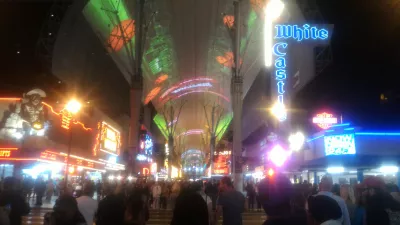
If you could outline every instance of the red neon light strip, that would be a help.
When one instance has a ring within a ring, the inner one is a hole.
[[[31,161],[32,160],[33,161],[37,159],[35,158],[0,158],[0,160],[8,160],[23,161]]]

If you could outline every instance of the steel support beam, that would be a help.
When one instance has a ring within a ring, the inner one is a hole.
[[[243,77],[239,70],[240,66],[240,30],[241,26],[240,13],[240,1],[234,1],[234,27],[233,44],[234,62],[235,64],[232,70],[231,87],[231,99],[233,111],[233,140],[232,163],[232,171],[234,182],[234,186],[236,190],[242,192],[243,190],[242,156],[242,115],[243,93]]]
[[[144,8],[145,0],[136,0],[135,25],[136,23],[135,46],[135,54],[134,67],[135,71],[131,77],[130,104],[130,122],[129,139],[129,143],[128,141],[130,151],[133,155],[132,159],[133,167],[130,169],[135,170],[135,162],[139,147],[139,140],[141,117],[140,115],[143,107],[142,103],[143,87],[143,77],[141,65],[142,64],[143,48],[143,42],[144,32],[143,28],[144,18]]]

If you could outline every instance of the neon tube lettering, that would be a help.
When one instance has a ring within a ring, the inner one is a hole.
[[[328,30],[324,29],[319,29],[316,27],[312,27],[308,24],[304,24],[303,26],[293,25],[275,25],[276,33],[275,39],[289,39],[291,38],[298,41],[299,42],[303,40],[313,39],[314,40],[319,40],[317,39],[323,40],[327,39],[329,35]]]

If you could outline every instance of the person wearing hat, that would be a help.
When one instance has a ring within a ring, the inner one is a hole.
[[[308,219],[309,225],[338,225],[342,224],[338,221],[342,216],[342,211],[340,207],[336,201],[332,198],[324,195],[317,195],[315,196],[310,196],[307,201],[306,206],[307,213],[308,215]]]
[[[364,190],[363,188],[362,192],[365,197],[366,201],[366,225],[391,225],[391,219],[389,214],[389,210],[392,211],[400,211],[400,203],[394,200],[394,199],[385,189],[385,184],[382,178],[374,176],[371,176],[364,179],[363,184]]]

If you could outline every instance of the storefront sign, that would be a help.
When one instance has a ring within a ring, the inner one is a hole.
[[[327,129],[333,125],[338,123],[338,118],[336,117],[333,116],[335,115],[328,113],[325,112],[318,114],[314,117],[313,118],[313,123],[317,125],[319,127],[323,129]]]
[[[56,162],[63,163],[67,163],[67,154],[59,153],[46,150],[46,151],[40,153],[40,159],[42,159]],[[69,160],[69,164],[73,165],[78,166],[93,168],[95,167],[94,163],[92,160],[88,160],[74,155],[71,155]]]
[[[229,154],[215,154],[218,156],[214,157],[214,167],[212,172],[213,174],[222,175],[228,175],[229,173],[229,162],[231,159],[231,155]]]
[[[102,122],[100,140],[100,150],[107,153],[115,155],[119,155],[120,149],[120,132],[105,122]]]
[[[7,158],[11,157],[11,151],[7,150],[0,150],[0,157],[3,157]]]
[[[315,26],[311,26],[307,24],[301,26],[295,25],[275,25],[275,31],[274,38],[276,41],[272,48],[272,52],[275,57],[274,65],[275,69],[274,80],[277,99],[277,103],[281,104],[285,106],[287,96],[286,89],[287,77],[291,75],[287,68],[288,68],[287,55],[289,48],[289,43],[291,40],[297,42],[297,43],[308,40],[328,40],[328,29],[320,29]],[[280,121],[284,121],[288,118],[286,114],[282,114],[279,119]]]

